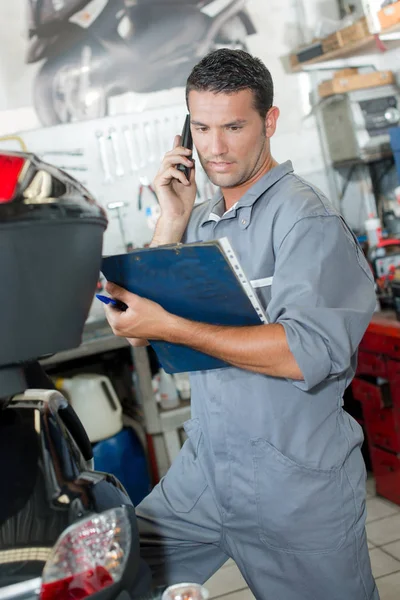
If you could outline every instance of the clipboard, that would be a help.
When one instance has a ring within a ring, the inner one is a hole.
[[[101,270],[106,279],[138,295],[156,302],[169,312],[193,321],[224,326],[249,326],[269,323],[266,314],[252,286],[246,276],[227,238],[222,238],[214,241],[185,244],[176,244],[135,250],[129,253],[103,258]],[[199,371],[230,367],[224,361],[185,346],[166,342],[149,340],[157,355],[160,364],[167,373],[173,373]]]

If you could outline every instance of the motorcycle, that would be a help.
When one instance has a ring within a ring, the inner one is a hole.
[[[43,61],[34,81],[33,98],[35,110],[42,124],[46,126],[99,117],[107,115],[109,98],[126,92],[149,93],[184,86],[191,69],[208,52],[223,47],[246,49],[246,37],[257,32],[245,6],[247,0],[94,0],[29,0],[30,16],[29,37],[31,41],[26,60],[29,64]]]
[[[87,434],[75,412],[41,368],[37,358],[78,346],[96,287],[100,265],[103,234],[107,225],[106,215],[83,186],[61,171],[26,153],[0,152],[0,277],[7,287],[0,319],[1,343],[0,352],[0,463],[3,485],[0,497],[0,595],[2,599],[69,600],[94,596],[106,600],[138,598],[151,594],[150,570],[140,557],[138,532],[134,507],[122,485],[111,475],[93,470],[93,453]]]

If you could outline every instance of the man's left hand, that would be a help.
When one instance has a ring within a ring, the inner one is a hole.
[[[121,311],[110,305],[105,306],[105,311],[106,317],[115,335],[120,337],[141,339],[146,340],[160,340],[164,339],[169,323],[173,316],[156,303],[132,293],[114,284],[108,282],[105,289],[114,299],[119,300],[127,305],[126,311]]]

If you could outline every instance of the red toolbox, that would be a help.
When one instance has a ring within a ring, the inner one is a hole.
[[[394,383],[396,379],[400,381],[400,361],[392,360],[388,360],[387,363],[387,376],[389,380],[390,381],[394,381]]]
[[[377,494],[384,497],[393,502],[400,505],[400,456],[375,447],[371,447],[371,457],[376,485]]]
[[[360,350],[364,350],[370,352],[383,355],[386,355],[388,349],[390,345],[388,336],[377,333],[368,329],[364,336],[360,345]]]
[[[380,354],[376,354],[372,352],[368,352],[360,349],[358,355],[357,374],[365,375],[369,375],[377,377],[386,378],[388,377],[388,369],[387,362],[384,355]],[[400,361],[399,364],[399,374],[400,372]]]
[[[400,453],[400,431],[399,420],[395,418],[395,411],[391,408],[385,408],[378,410],[370,409],[366,405],[364,412],[364,421],[367,432],[368,439],[370,444],[396,453]]]
[[[390,360],[387,363],[388,374],[388,378],[390,385],[390,392],[394,408],[399,414],[400,419],[400,361]]]
[[[364,425],[378,494],[400,505],[400,322],[396,320],[395,313],[388,311],[384,311],[374,315],[366,333],[360,345],[357,372],[352,384],[353,397],[360,402],[362,408]]]
[[[370,409],[379,410],[383,408],[391,406],[391,399],[389,383],[387,381],[380,383],[374,382],[357,376],[353,379],[352,386],[353,395],[355,399],[361,402],[363,406],[367,405]]]

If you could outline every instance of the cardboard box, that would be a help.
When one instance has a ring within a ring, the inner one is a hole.
[[[352,68],[345,68],[334,72],[334,79],[339,78],[345,78],[353,76],[358,74],[359,72],[358,68],[354,67],[350,67]]]
[[[319,85],[318,89],[320,97],[327,97],[336,94],[341,94],[356,90],[385,85],[392,84],[396,81],[392,71],[381,71],[379,72],[375,72],[363,74],[357,74],[345,77],[337,77],[323,82]]]
[[[336,50],[370,36],[367,20],[364,16],[363,18],[357,21],[352,25],[337,31],[322,40],[323,50],[325,54]]]
[[[323,53],[328,53],[337,50],[343,46],[343,40],[341,35],[341,31],[339,30],[328,36],[322,40]]]
[[[400,1],[392,4],[385,7],[378,12],[378,16],[382,29],[386,29],[391,27],[399,23],[400,23]]]
[[[293,68],[297,67],[300,63],[299,64],[299,60],[296,54],[293,53],[289,55],[289,62],[291,67]]]
[[[369,29],[366,17],[363,17],[354,23],[350,26],[344,28],[340,31],[343,42],[343,45],[351,44],[371,35]]]

